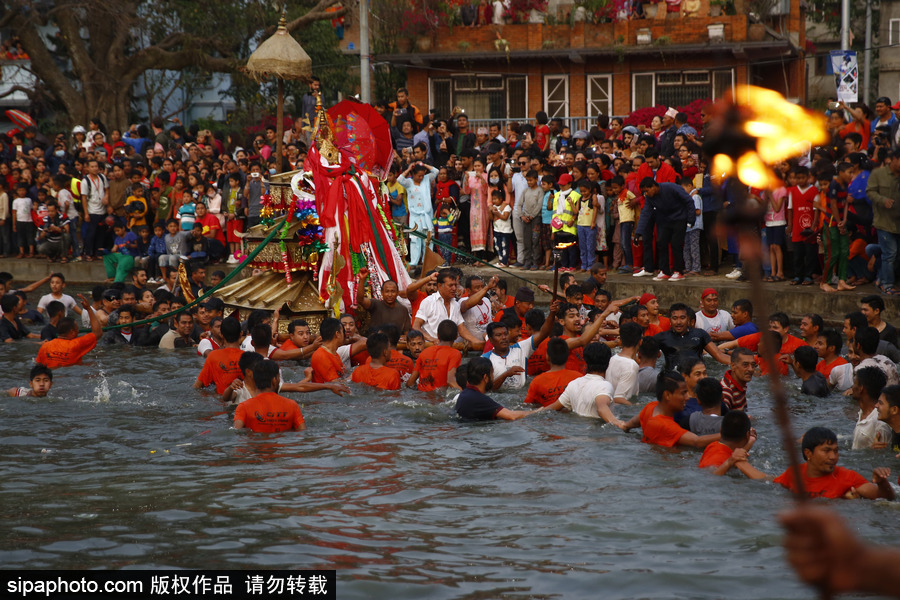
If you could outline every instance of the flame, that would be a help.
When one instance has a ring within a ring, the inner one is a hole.
[[[737,176],[741,181],[749,186],[760,189],[766,189],[775,179],[769,168],[763,162],[758,154],[754,152],[747,152],[738,159],[737,164]]]
[[[570,247],[575,245],[577,243],[575,242],[571,242],[567,243],[561,243],[556,245],[554,249],[561,250],[562,250]]]
[[[824,117],[809,112],[802,107],[787,101],[781,94],[772,90],[753,86],[739,86],[735,95],[736,103],[747,115],[747,120],[744,124],[744,132],[757,139],[757,151],[766,164],[771,164],[798,155],[798,149],[803,141],[816,145],[828,142],[828,136],[825,126]]]

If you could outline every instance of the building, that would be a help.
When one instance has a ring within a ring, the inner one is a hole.
[[[538,110],[545,110],[551,118],[594,117],[600,114],[623,115],[640,108],[658,105],[681,106],[698,99],[717,99],[742,82],[775,89],[794,101],[805,102],[805,17],[800,0],[783,0],[762,23],[754,23],[746,14],[709,16],[709,0],[702,0],[698,17],[660,13],[657,17],[604,23],[577,22],[571,25],[532,23],[497,26],[438,28],[430,39],[416,39],[415,50],[378,56],[377,60],[406,65],[409,91],[414,103],[436,109],[439,115],[449,115],[454,105],[463,108],[471,119],[531,119]]]

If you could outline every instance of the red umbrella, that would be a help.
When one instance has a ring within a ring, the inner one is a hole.
[[[4,111],[6,116],[18,126],[24,129],[30,127],[36,126],[36,123],[30,115],[20,110],[14,109]]]
[[[327,112],[334,125],[335,142],[338,149],[360,167],[380,178],[385,178],[391,164],[393,156],[393,147],[391,141],[390,128],[386,120],[369,105],[349,100],[345,100],[330,108]]]

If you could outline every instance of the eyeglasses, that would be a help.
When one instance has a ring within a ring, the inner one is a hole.
[[[518,164],[521,166],[527,166],[528,164],[527,160],[526,162],[519,162]]]

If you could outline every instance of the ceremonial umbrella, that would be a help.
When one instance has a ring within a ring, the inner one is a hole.
[[[35,126],[36,124],[32,117],[28,114],[20,110],[14,109],[4,111],[6,116],[17,125],[23,129]]]
[[[309,81],[312,73],[310,58],[303,48],[290,34],[287,30],[284,16],[281,16],[277,31],[260,45],[250,56],[243,70],[258,82],[273,77],[277,79],[278,88],[276,138],[276,173],[281,171],[283,148],[283,123],[284,79]]]
[[[354,161],[359,167],[381,179],[386,176],[393,159],[393,150],[389,126],[386,120],[370,105],[350,100],[345,100],[328,109],[327,114],[332,121],[336,147]]]

